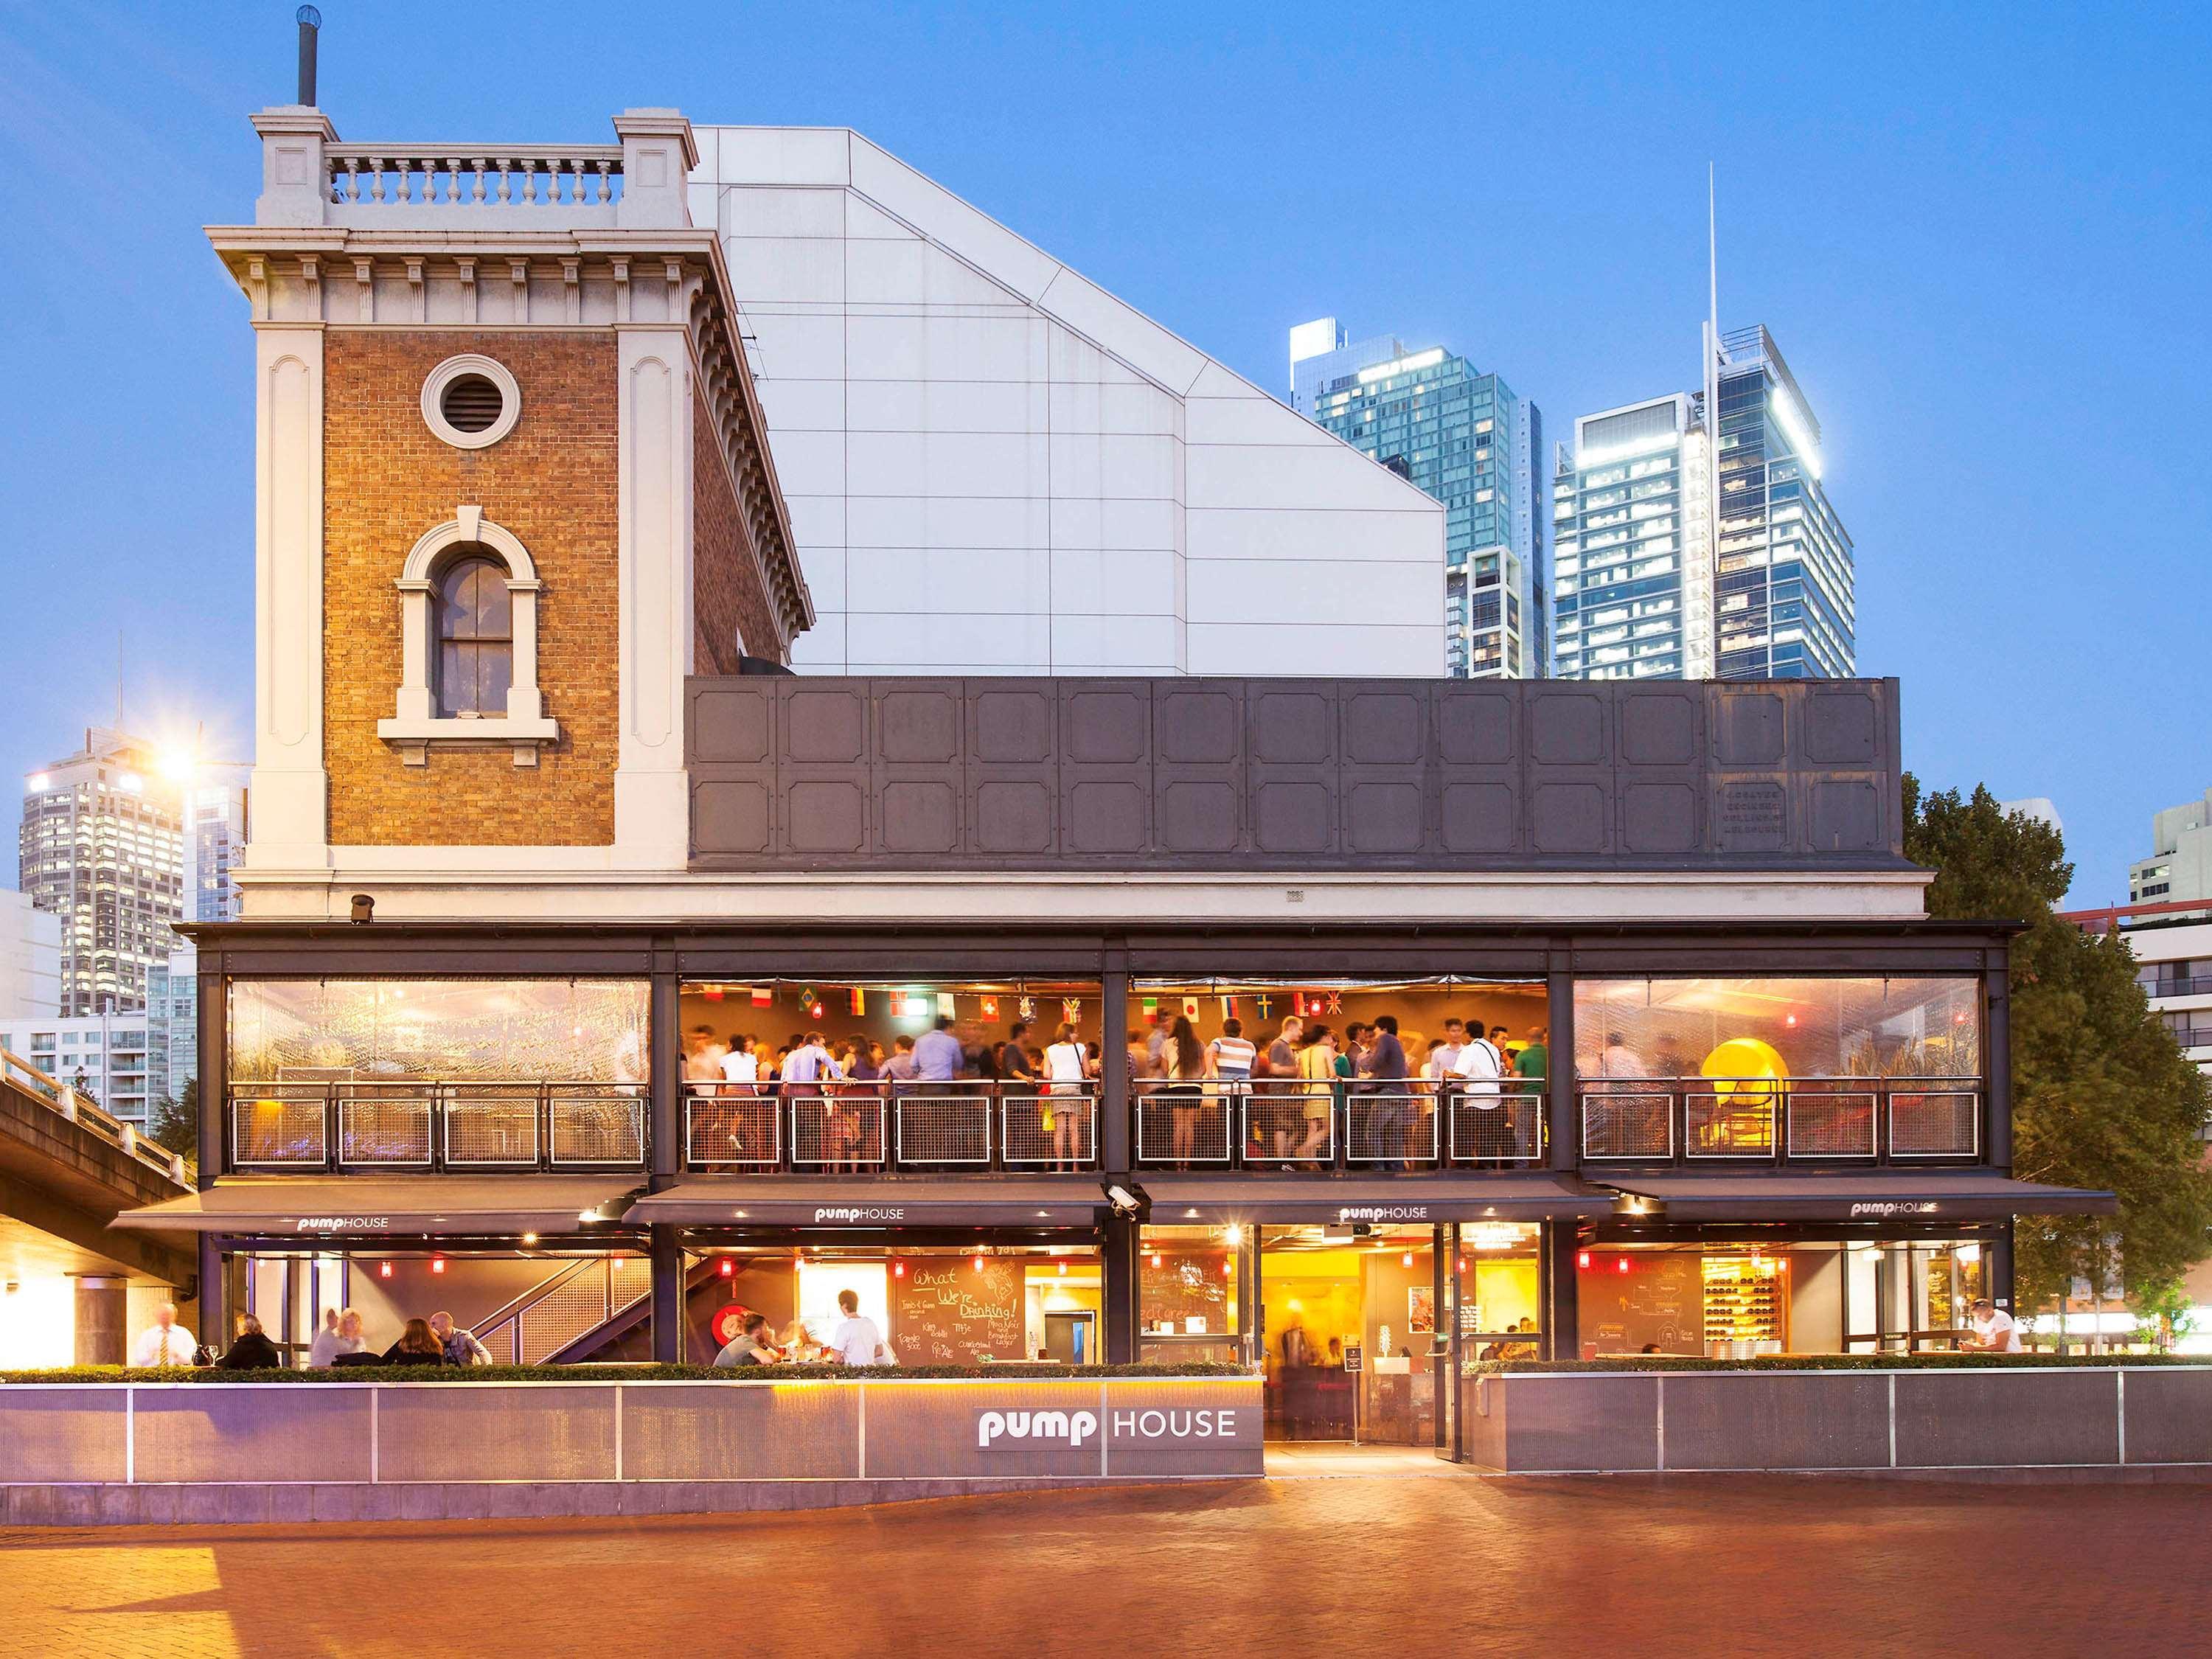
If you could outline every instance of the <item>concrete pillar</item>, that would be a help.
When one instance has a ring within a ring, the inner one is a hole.
[[[1125,1060],[1127,1042],[1129,979],[1125,952],[1110,951],[1102,977],[1102,1085],[1100,1095],[1099,1143],[1103,1170],[1109,1174],[1126,1174],[1131,1168],[1131,1133],[1127,1069]]]
[[[116,1275],[74,1274],[75,1333],[74,1363],[78,1365],[122,1365],[126,1362],[129,1343],[127,1301],[128,1279]]]

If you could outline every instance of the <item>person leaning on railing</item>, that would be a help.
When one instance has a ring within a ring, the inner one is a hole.
[[[1077,1134],[1078,1115],[1093,1069],[1073,1023],[1062,1023],[1045,1054],[1046,1094],[1040,1104],[1040,1127],[1050,1139],[1054,1170],[1074,1170],[1079,1149]]]

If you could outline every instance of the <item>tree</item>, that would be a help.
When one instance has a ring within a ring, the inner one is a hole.
[[[2064,1295],[2076,1276],[2101,1286],[2117,1273],[2128,1293],[2153,1300],[2212,1248],[2212,1177],[2203,1164],[2207,1083],[2148,1006],[2131,950],[2119,933],[2089,935],[2054,912],[2074,873],[2057,829],[2002,807],[1984,787],[1923,796],[1917,778],[1905,777],[1905,854],[1936,872],[1925,897],[1931,918],[2024,921],[2009,957],[2015,1175],[2027,1180],[2113,1191],[2121,1204],[2118,1218],[2022,1217],[2014,1235],[2018,1304],[2032,1310]]]
[[[163,1149],[191,1159],[198,1150],[198,1079],[187,1079],[179,1097],[164,1097],[155,1107],[148,1137]]]

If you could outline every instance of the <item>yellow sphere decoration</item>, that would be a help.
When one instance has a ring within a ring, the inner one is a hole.
[[[1770,1044],[1757,1038],[1738,1037],[1723,1042],[1710,1052],[1701,1064],[1701,1076],[1711,1081],[1716,1099],[1736,1107],[1763,1108],[1778,1098],[1790,1074],[1783,1056]]]

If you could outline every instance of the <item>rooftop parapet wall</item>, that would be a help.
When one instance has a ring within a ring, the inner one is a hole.
[[[691,861],[694,871],[1269,871],[1904,872],[1898,684],[1894,680],[1684,684],[1236,679],[910,679],[693,678],[686,687]]]

